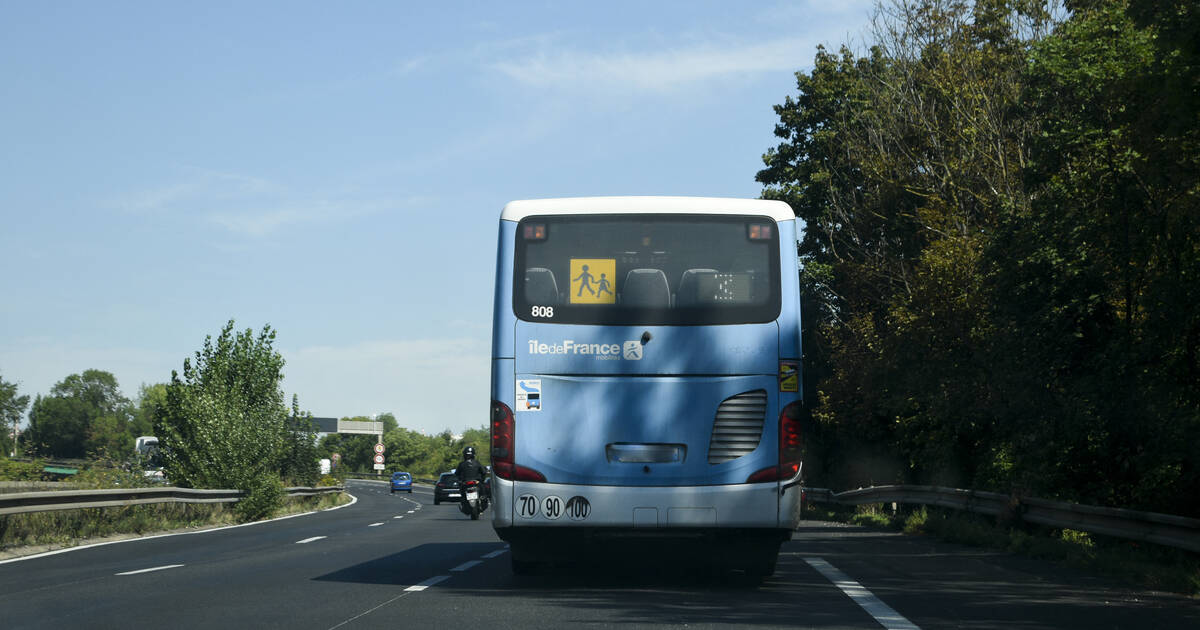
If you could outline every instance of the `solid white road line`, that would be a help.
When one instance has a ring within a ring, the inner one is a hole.
[[[167,565],[119,573],[114,574],[120,576],[131,575],[145,573],[186,566],[182,564],[173,564],[171,565]]]
[[[406,592],[417,592],[422,591],[451,577],[447,575],[442,575],[440,576],[435,576],[415,585],[410,586],[405,589]]]
[[[449,570],[452,572],[460,572],[465,571],[475,566],[482,564],[482,561],[478,560],[471,560]]]
[[[482,558],[487,559],[491,559],[499,556],[505,553],[508,549],[500,549],[484,555]]]
[[[358,500],[355,495],[347,493],[352,498],[349,503],[320,510],[290,515],[259,521],[192,531],[177,532],[153,535],[87,544],[3,560],[0,560],[0,565],[51,556],[95,547],[136,542],[153,539],[178,536],[204,534],[231,529],[253,526],[277,521],[306,516],[320,512],[331,511],[354,505]]]
[[[828,579],[861,607],[887,630],[920,630],[920,628],[881,601],[876,596],[823,559],[819,558],[805,558],[806,562]]]
[[[316,536],[301,540],[296,542],[296,544],[305,544],[326,538],[326,536]]]

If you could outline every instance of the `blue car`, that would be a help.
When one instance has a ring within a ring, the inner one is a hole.
[[[411,494],[412,492],[412,477],[410,473],[406,472],[396,472],[392,474],[390,481],[392,494],[398,491],[406,491]]]

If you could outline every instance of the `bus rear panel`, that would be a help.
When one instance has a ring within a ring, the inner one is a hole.
[[[784,203],[756,200],[669,198],[591,198],[511,202],[500,220],[492,364],[493,526],[511,546],[514,569],[573,555],[602,539],[684,541],[730,552],[702,557],[762,574],[771,572],[780,542],[788,538],[798,517],[800,488],[799,381],[800,334],[794,215]]]

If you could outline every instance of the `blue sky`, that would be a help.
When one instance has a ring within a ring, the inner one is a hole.
[[[130,398],[143,383],[162,382],[232,317],[240,329],[272,325],[286,363],[283,390],[319,417],[393,412],[404,426],[429,432],[485,425],[495,242],[499,210],[511,199],[601,195],[759,196],[754,177],[766,149],[776,144],[772,106],[795,94],[794,72],[810,68],[817,45],[861,41],[871,2],[678,2],[575,3],[262,2],[248,3],[7,2],[0,5],[0,360],[0,375],[33,397],[70,374],[93,368],[112,372]]]

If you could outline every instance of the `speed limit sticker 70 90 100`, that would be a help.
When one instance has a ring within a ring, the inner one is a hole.
[[[562,498],[557,496],[552,495],[544,498],[542,502],[542,515],[547,519],[552,520],[556,520],[562,516],[564,512],[565,504]]]

